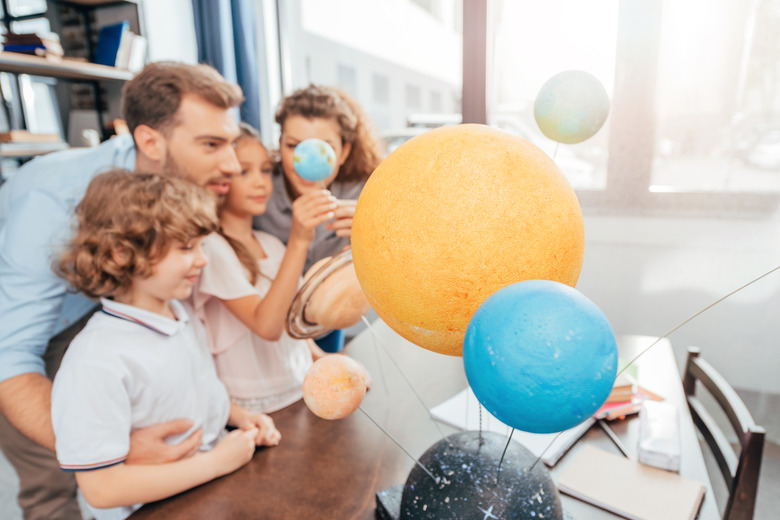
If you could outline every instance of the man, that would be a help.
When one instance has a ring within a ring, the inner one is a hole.
[[[68,294],[66,284],[53,273],[50,265],[70,236],[73,212],[93,176],[112,167],[167,173],[188,179],[220,195],[229,190],[229,177],[241,170],[232,146],[239,135],[234,108],[244,100],[239,87],[229,83],[211,67],[167,62],[148,65],[123,88],[123,114],[132,135],[113,138],[95,149],[68,150],[31,161],[0,187],[0,446],[21,479],[18,500],[26,519],[81,519],[73,476],[60,470],[55,455],[50,410],[51,383],[69,342],[95,310],[95,303],[80,295]],[[167,446],[162,439],[171,434],[186,431],[191,424],[184,419],[134,432],[127,463],[156,463],[185,457],[200,445],[199,431],[177,446]]]

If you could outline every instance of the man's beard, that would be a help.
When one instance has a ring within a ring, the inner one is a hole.
[[[194,184],[197,184],[185,171],[171,155],[170,150],[166,150],[165,160],[162,166],[163,172],[167,175],[188,181]],[[212,190],[207,189],[202,185],[198,185],[203,189],[212,197],[219,207],[224,202],[226,195],[217,193]]]
[[[168,175],[191,182],[192,182],[192,178],[186,174],[170,153],[170,150],[166,150],[166,154],[164,162],[162,166],[163,172]]]

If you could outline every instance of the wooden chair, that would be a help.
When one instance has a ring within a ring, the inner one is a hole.
[[[689,407],[693,420],[711,449],[725,480],[729,495],[723,515],[723,520],[748,520],[753,519],[765,436],[765,429],[757,424],[739,396],[724,378],[708,363],[700,357],[700,349],[696,347],[689,347],[683,380],[683,385]],[[696,396],[696,381],[700,381],[718,403],[728,418],[739,442],[740,452],[736,452],[721,429]]]

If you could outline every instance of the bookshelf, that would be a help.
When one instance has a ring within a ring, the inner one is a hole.
[[[125,81],[131,79],[133,74],[128,71],[82,61],[65,59],[54,60],[36,56],[0,51],[0,72],[5,72],[79,81]],[[37,145],[28,147],[12,146],[8,144],[0,145],[0,157],[21,159],[44,154],[65,148],[54,143],[47,143],[48,147]]]
[[[63,141],[55,144],[23,146],[26,143],[0,143],[0,184],[3,180],[3,173],[8,173],[29,158],[67,147],[69,142],[75,146],[82,145],[80,128],[97,128],[102,141],[112,135],[103,123],[119,117],[119,103],[122,84],[135,76],[131,71],[94,63],[99,28],[125,18],[135,34],[143,34],[143,21],[140,3],[130,0],[38,0],[25,5],[24,10],[8,0],[0,0],[0,22],[8,29],[21,22],[34,24],[17,29],[21,32],[49,30],[59,35],[65,51],[65,58],[43,57],[0,50],[0,110],[4,108],[0,123],[2,130],[25,129],[35,132],[60,133]],[[41,125],[37,118],[46,117],[47,124]],[[48,129],[35,129],[36,126],[48,126]]]
[[[88,81],[107,80],[126,81],[132,78],[133,74],[129,71],[82,61],[69,59],[55,60],[29,55],[0,51],[0,72],[18,73],[57,78]]]

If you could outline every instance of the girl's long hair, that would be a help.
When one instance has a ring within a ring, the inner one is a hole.
[[[228,236],[220,225],[217,232],[226,240],[233,250],[242,265],[248,272],[248,278],[253,287],[260,276],[263,276],[256,260],[245,245],[238,241]],[[242,122],[239,124],[240,132],[240,136],[237,142],[250,140],[255,141],[262,146],[264,146],[259,132],[249,124]]]

